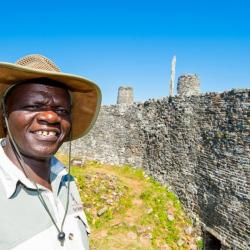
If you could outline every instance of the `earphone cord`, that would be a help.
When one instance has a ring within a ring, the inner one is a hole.
[[[69,147],[68,168],[68,184],[67,195],[67,199],[64,216],[61,224],[61,228],[59,228],[54,219],[43,197],[41,192],[38,187],[36,183],[29,178],[28,171],[25,167],[24,168],[25,164],[18,148],[10,131],[10,130],[7,118],[5,104],[3,99],[2,101],[2,105],[3,113],[7,131],[10,138],[10,141],[15,153],[16,153],[17,159],[26,177],[27,178],[33,183],[37,191],[39,200],[45,209],[51,220],[58,232],[58,235],[63,232],[63,228],[67,214],[69,206],[70,183],[71,160],[71,136],[72,134],[70,130],[69,141]],[[64,236],[62,240],[58,237],[59,240],[62,241],[64,240]]]

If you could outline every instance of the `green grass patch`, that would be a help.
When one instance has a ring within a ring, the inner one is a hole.
[[[191,227],[191,220],[185,216],[180,202],[175,194],[145,174],[143,169],[134,168],[128,165],[122,166],[106,166],[94,161],[89,161],[82,167],[73,166],[71,173],[76,178],[84,208],[86,214],[92,231],[90,244],[92,249],[100,250],[151,249],[164,249],[164,246],[173,249],[190,249],[190,244],[195,244],[197,249],[201,249],[203,242],[197,239],[198,235],[197,230],[193,229],[191,234],[185,234],[185,228]],[[60,159],[64,160],[66,159],[59,156]],[[103,210],[103,214],[97,214]]]

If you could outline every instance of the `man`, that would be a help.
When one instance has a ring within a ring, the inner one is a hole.
[[[68,141],[71,146],[71,141],[80,137],[87,133],[95,121],[100,107],[101,94],[99,88],[92,82],[83,77],[62,73],[52,61],[40,55],[30,55],[19,60],[16,64],[0,63],[0,82],[1,110],[0,135],[1,139],[0,156],[0,250],[14,249],[19,250],[43,250],[68,249],[73,250],[88,249],[88,236],[89,230],[85,216],[83,212],[80,197],[73,179],[66,171],[63,165],[53,156],[64,141]],[[70,145],[69,147],[69,172],[70,168]]]

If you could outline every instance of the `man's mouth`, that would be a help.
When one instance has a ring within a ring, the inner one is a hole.
[[[48,131],[40,130],[38,131],[33,132],[38,135],[40,135],[46,137],[51,137],[59,135],[54,131]]]
[[[53,142],[57,141],[60,135],[60,130],[58,129],[49,130],[45,129],[39,129],[41,130],[36,130],[32,132],[40,142],[40,140],[42,141]]]

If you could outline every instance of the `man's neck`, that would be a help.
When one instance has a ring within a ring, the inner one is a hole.
[[[4,151],[8,157],[14,164],[14,165],[18,168],[25,174],[28,179],[49,189],[49,190],[53,190],[52,189],[50,181],[50,158],[42,159],[36,159],[21,154],[22,158],[22,164],[20,164],[20,162],[17,157],[16,153],[14,151],[12,146],[8,140],[7,141],[5,148],[4,146]]]

